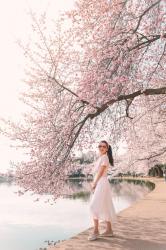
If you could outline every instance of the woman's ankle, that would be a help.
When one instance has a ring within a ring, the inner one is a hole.
[[[98,234],[99,232],[99,230],[98,229],[94,229],[93,232],[94,234]]]
[[[107,233],[113,233],[113,232],[112,228],[108,228],[104,231]]]

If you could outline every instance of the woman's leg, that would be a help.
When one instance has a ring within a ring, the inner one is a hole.
[[[112,233],[113,232],[111,222],[110,221],[106,221],[106,231],[104,232],[108,233]]]
[[[99,234],[99,230],[98,225],[99,227],[99,221],[97,219],[93,219],[94,223],[94,227],[93,232],[88,238],[88,240],[93,241],[91,240],[96,240],[97,239]]]
[[[93,219],[94,223],[94,231],[92,231],[96,234],[100,233],[99,232],[99,223],[98,219]]]

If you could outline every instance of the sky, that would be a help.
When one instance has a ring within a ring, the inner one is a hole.
[[[30,8],[38,14],[39,14],[46,10],[49,17],[56,19],[58,16],[59,12],[70,8],[73,6],[74,0],[49,0],[14,0],[16,1],[6,0],[4,1],[0,0],[0,30],[1,34],[0,45],[0,85],[0,116],[13,116],[15,117],[22,111],[23,107],[18,100],[18,94],[22,89],[23,83],[22,79],[24,75],[25,57],[24,59],[23,51],[21,50],[16,42],[18,39],[25,42],[29,35],[27,34],[31,32],[30,19],[28,12]]]
[[[31,20],[28,14],[30,9],[40,15],[43,11],[47,11],[47,15],[51,18],[56,19],[61,11],[71,9],[74,3],[74,0],[13,0],[15,1],[7,0],[0,0],[0,31],[1,35],[0,44],[0,117],[8,118],[14,120],[19,120],[19,118],[24,111],[25,107],[19,99],[19,94],[24,88],[23,78],[24,76],[25,59],[22,51],[18,45],[16,41],[20,40],[24,42],[28,39],[28,36],[31,32]],[[9,142],[5,139],[0,136],[0,170],[6,170],[9,165],[9,160],[14,160],[18,157],[17,153],[10,149],[9,148]]]

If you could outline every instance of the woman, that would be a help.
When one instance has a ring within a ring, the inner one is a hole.
[[[100,236],[109,237],[113,236],[112,224],[116,219],[116,215],[114,207],[112,200],[112,197],[110,184],[107,177],[107,172],[111,164],[113,167],[113,159],[111,146],[106,142],[108,141],[101,141],[99,144],[98,149],[99,147],[100,156],[96,162],[94,168],[94,178],[92,184],[92,190],[93,192],[90,201],[90,211],[92,215],[94,223],[94,228],[93,232],[88,238],[88,240],[95,240]],[[100,219],[101,220],[106,222],[106,228],[104,232],[100,234],[99,233],[99,228],[98,228]]]

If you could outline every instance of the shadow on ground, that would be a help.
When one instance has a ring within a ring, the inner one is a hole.
[[[111,238],[100,238],[96,241],[90,242],[87,241],[88,234],[90,233],[92,229],[90,229],[72,238],[66,242],[60,244],[60,246],[57,245],[55,249],[74,250],[97,250],[95,249],[104,250],[112,250],[110,249],[119,250],[166,250],[166,221],[161,221],[157,218],[153,218],[153,220],[149,219],[141,218],[131,218],[131,219],[119,216],[118,217],[118,221],[115,225],[114,229],[115,233],[115,236]],[[102,230],[104,225],[102,223],[101,230]]]

